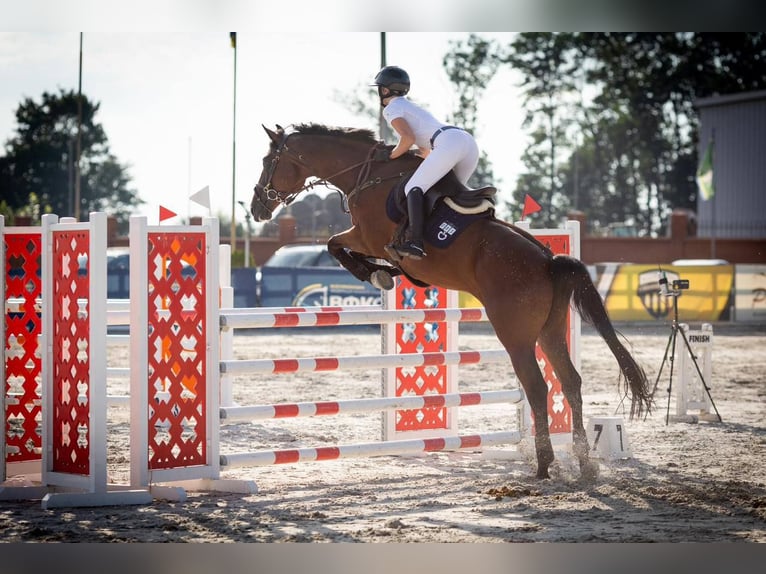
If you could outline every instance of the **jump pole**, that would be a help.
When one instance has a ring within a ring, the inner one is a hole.
[[[261,466],[333,460],[352,458],[414,454],[452,450],[477,449],[485,447],[520,442],[522,437],[519,431],[507,431],[479,435],[453,436],[417,439],[411,439],[321,447],[278,450],[249,453],[235,453],[221,455],[222,466],[227,468]]]

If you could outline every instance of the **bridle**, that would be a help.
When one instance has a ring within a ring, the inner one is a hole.
[[[254,200],[264,209],[270,213],[274,211],[260,198],[264,195],[267,201],[276,201],[286,206],[291,204],[302,192],[309,190],[318,185],[322,185],[330,189],[335,189],[341,195],[344,212],[349,212],[345,203],[351,197],[363,189],[381,182],[380,178],[364,182],[369,176],[376,151],[386,146],[381,142],[375,143],[370,149],[365,160],[354,164],[339,171],[327,177],[311,181],[295,191],[286,192],[278,190],[272,186],[272,180],[280,160],[283,156],[313,173],[313,168],[306,162],[303,155],[292,150],[287,144],[288,138],[293,134],[283,131],[281,138],[267,168],[267,180],[265,184],[256,183]],[[361,167],[355,187],[346,196],[329,180]]]

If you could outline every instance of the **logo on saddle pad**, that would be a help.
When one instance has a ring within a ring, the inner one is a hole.
[[[452,225],[450,221],[444,221],[438,226],[437,239],[441,241],[445,241],[457,232],[457,228]]]

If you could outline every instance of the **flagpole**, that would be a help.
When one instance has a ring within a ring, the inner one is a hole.
[[[387,63],[386,32],[380,32],[380,68],[386,67]],[[378,115],[380,137],[385,142],[388,138],[388,129],[387,124],[383,116],[382,107],[380,107]]]
[[[79,53],[78,93],[77,104],[77,134],[75,164],[75,189],[74,216],[77,221],[80,221],[81,187],[81,169],[80,165],[81,161],[82,123],[82,64],[83,42],[83,32],[80,32]]]
[[[712,197],[711,210],[712,208],[711,221],[711,259],[716,259],[716,196],[717,195],[715,182],[717,169],[712,169],[712,185],[714,192]],[[713,127],[711,137],[712,141],[711,160],[711,164],[715,165],[714,159],[715,155],[715,127]]]
[[[235,196],[236,182],[236,102],[237,70],[237,51],[236,32],[230,32],[230,36],[231,44],[234,50],[234,68],[233,99],[233,119],[232,152],[232,186],[231,209],[231,225],[230,232],[232,255],[236,248],[236,221],[235,212],[236,200]]]
[[[190,135],[188,138],[188,146],[187,185],[187,223],[191,222],[190,221],[191,215],[191,202],[190,198],[191,194],[192,153],[192,139]]]

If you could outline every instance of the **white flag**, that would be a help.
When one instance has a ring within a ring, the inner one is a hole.
[[[210,210],[209,186],[206,186],[200,190],[189,197],[190,200]]]

